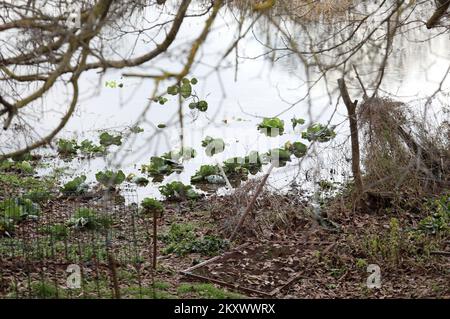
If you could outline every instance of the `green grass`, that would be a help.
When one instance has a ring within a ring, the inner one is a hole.
[[[180,296],[188,295],[192,294],[200,298],[211,299],[240,299],[247,298],[243,295],[215,287],[213,284],[204,283],[198,284],[183,283],[178,287],[177,291]]]

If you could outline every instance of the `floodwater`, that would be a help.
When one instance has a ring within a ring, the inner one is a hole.
[[[260,56],[268,50],[259,42],[268,34],[273,33],[272,44],[277,45],[282,41],[281,36],[267,29],[264,23],[254,25],[254,30],[239,45],[239,63],[237,71],[234,67],[235,57],[234,52],[223,62],[218,70],[214,69],[223,54],[236,37],[237,24],[235,15],[229,10],[222,13],[201,51],[201,58],[190,74],[200,80],[195,89],[198,95],[209,102],[208,112],[198,114],[183,105],[184,123],[184,145],[196,148],[198,156],[185,164],[185,172],[167,177],[164,182],[178,180],[188,183],[191,176],[201,164],[209,164],[235,156],[244,156],[251,150],[267,151],[288,141],[300,140],[300,131],[315,122],[337,124],[338,139],[330,146],[342,149],[337,141],[344,141],[348,135],[345,106],[341,102],[336,106],[338,96],[336,86],[337,74],[331,74],[327,81],[321,80],[311,88],[306,83],[306,68],[298,57],[281,52]],[[148,163],[151,157],[174,149],[179,146],[178,100],[172,98],[164,105],[149,102],[155,86],[154,80],[131,77],[122,77],[122,73],[156,74],[158,69],[177,71],[181,68],[187,45],[200,33],[203,26],[203,18],[190,18],[183,25],[177,40],[173,45],[173,54],[153,61],[144,68],[129,70],[111,70],[102,75],[93,70],[85,74],[80,82],[81,99],[76,113],[58,137],[83,139],[90,138],[96,142],[100,131],[125,132],[136,123],[144,129],[144,133],[132,134],[121,147],[113,150],[107,157],[88,160],[77,160],[67,163],[58,160],[51,161],[41,174],[61,165],[69,167],[70,174],[86,174],[92,182],[95,172],[103,168],[122,169],[126,174],[134,173],[138,176],[141,164]],[[423,112],[424,99],[437,89],[450,63],[450,35],[442,35],[423,42],[418,40],[430,38],[432,33],[423,26],[396,40],[381,87],[382,91],[414,106],[418,112]],[[35,108],[36,116],[33,126],[42,135],[55,126],[68,100],[64,87],[52,91],[44,103]],[[327,156],[299,164],[294,161],[288,167],[276,169],[268,183],[275,189],[284,189],[291,183],[292,179],[305,169],[329,161],[335,161],[336,168],[343,173],[348,172],[350,164],[344,160]],[[256,128],[262,117],[278,116],[285,121],[286,134],[277,138],[269,138],[259,133]],[[130,54],[130,49],[136,44],[132,54],[137,55],[154,46],[151,42],[129,36],[116,43],[116,49],[122,54]],[[201,140],[207,135],[223,138],[227,144],[225,152],[212,158],[206,156],[201,147]],[[357,60],[359,72],[369,78],[377,66],[370,56],[362,56]],[[348,85],[353,99],[362,99],[354,74],[348,74]],[[144,188],[139,188],[139,197],[158,196],[157,184],[151,184]],[[290,124],[290,118],[305,118],[306,123],[294,132]],[[438,109],[433,113],[439,113],[439,104],[448,103],[448,95],[437,98],[433,105]],[[106,80],[124,84],[122,88],[110,88],[105,86]],[[167,81],[161,84],[160,93],[172,83]],[[148,20],[155,18],[150,11],[145,14]],[[164,123],[168,127],[158,130],[157,125]],[[449,88],[450,78],[442,86]],[[319,27],[317,37],[323,36],[322,32]]]

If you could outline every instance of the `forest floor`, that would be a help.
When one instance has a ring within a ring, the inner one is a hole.
[[[265,194],[233,243],[227,242],[235,197],[210,196],[197,201],[175,202],[164,202],[165,212],[158,220],[158,254],[156,271],[150,271],[152,251],[151,233],[153,228],[152,218],[147,216],[135,221],[131,212],[138,209],[134,204],[104,206],[94,199],[52,198],[41,204],[40,219],[27,219],[17,225],[14,232],[1,234],[0,239],[1,270],[0,279],[0,297],[28,297],[107,298],[114,294],[114,283],[118,287],[122,298],[255,298],[259,297],[284,298],[450,298],[450,233],[448,229],[449,195],[445,194],[420,206],[400,209],[388,206],[378,210],[351,212],[344,200],[331,199],[327,206],[327,217],[334,227],[322,227],[308,215],[306,205],[292,199],[292,195],[272,195],[265,201]],[[102,232],[97,230],[63,232],[54,225],[66,225],[76,207],[86,207],[113,212],[116,218],[112,222],[115,233],[109,247],[101,244]],[[66,268],[71,263],[81,264],[84,278],[83,288],[72,291],[65,288]],[[20,188],[21,183],[40,185],[49,181],[28,180],[1,173],[0,180],[1,186]],[[369,288],[368,281],[370,267],[376,271],[371,277],[380,275],[380,288]],[[114,279],[108,249],[115,253]],[[36,250],[24,255],[27,243]],[[279,224],[280,206],[283,214],[284,222]],[[74,235],[75,241],[68,241],[68,236]],[[8,199],[2,194],[3,202]]]

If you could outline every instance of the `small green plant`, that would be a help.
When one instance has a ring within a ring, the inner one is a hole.
[[[119,185],[125,181],[126,177],[123,171],[121,170],[120,170],[116,172],[109,170],[107,170],[103,172],[101,171],[99,172],[95,175],[97,182],[104,186],[108,188],[115,188],[117,184],[118,185]]]
[[[41,232],[45,234],[51,235],[55,240],[61,240],[68,237],[69,233],[69,230],[67,226],[63,224],[53,224],[55,225],[46,226],[41,229]]]
[[[0,235],[10,235],[14,232],[16,225],[28,218],[37,218],[40,213],[40,208],[38,204],[34,203],[29,199],[25,198],[9,198],[11,199],[6,199],[0,202]]]
[[[33,189],[26,193],[23,197],[28,199],[32,201],[32,202],[39,203],[48,201],[51,197],[51,192],[48,190]]]
[[[19,174],[23,174],[30,175],[34,174],[34,169],[30,162],[26,161],[13,162],[9,160],[5,160],[1,162],[0,163],[0,170],[10,172],[14,172]]]
[[[136,185],[140,187],[144,187],[148,185],[149,184],[149,180],[147,178],[143,177],[136,177],[132,179],[132,182],[136,184]]]
[[[179,150],[173,151],[168,152],[163,154],[162,157],[163,158],[177,162],[181,159],[185,160],[189,160],[196,157],[197,156],[197,152],[192,148],[188,147],[184,147]]]
[[[205,283],[195,284],[187,283],[183,283],[178,287],[177,291],[179,295],[193,294],[197,297],[205,298],[218,299],[242,299],[246,297],[242,295],[237,293],[227,291],[216,287],[212,284]]]
[[[144,129],[136,125],[134,127],[133,125],[130,129],[130,132],[136,134],[138,134],[144,132]]]
[[[356,261],[356,267],[359,269],[366,271],[368,264],[366,260],[367,259],[359,258]]]
[[[163,196],[164,196],[169,200],[185,200],[187,199],[192,200],[196,200],[201,196],[193,188],[193,187],[189,185],[185,185],[181,182],[175,181],[161,186],[160,185],[159,190]]]
[[[203,112],[207,111],[208,107],[208,103],[205,100],[201,100],[197,102],[192,102],[189,104],[189,108],[192,109],[197,109],[201,112]]]
[[[291,119],[291,121],[293,129],[295,129],[297,125],[303,125],[305,122],[305,120],[300,118],[298,119],[294,117],[294,118]]]
[[[290,151],[283,148],[277,148],[279,149],[274,149],[270,150],[267,154],[268,161],[271,163],[276,167],[282,167],[286,166],[287,162],[291,162],[291,155]]]
[[[101,215],[96,211],[92,209],[84,208],[78,208],[74,213],[73,217],[68,220],[67,225],[70,227],[74,227],[78,229],[97,230],[102,230],[110,228],[113,222],[111,216],[105,215],[107,214]]]
[[[202,147],[204,147],[205,151],[208,156],[213,156],[220,153],[224,151],[225,147],[225,143],[223,139],[221,138],[215,138],[208,136],[202,141]]]
[[[62,156],[67,157],[71,157],[76,155],[79,147],[76,140],[74,139],[69,140],[67,139],[59,139],[57,142],[57,152]]]
[[[105,147],[107,147],[113,145],[120,146],[122,143],[122,135],[112,135],[107,132],[102,132],[99,137],[100,141],[100,144]]]
[[[74,179],[64,184],[62,188],[61,187],[61,191],[64,195],[69,196],[73,195],[76,196],[84,194],[88,191],[89,187],[85,182],[86,181],[86,177],[87,176],[84,175],[76,177]]]
[[[419,229],[424,232],[429,234],[446,233],[450,233],[450,196],[446,194],[436,199],[428,200],[423,206],[424,210],[431,214],[419,222]]]
[[[218,166],[216,165],[202,165],[197,171],[191,178],[191,183],[197,183],[208,182],[208,178],[211,176],[220,176],[220,170]],[[225,183],[225,181],[222,182]]]
[[[155,199],[151,198],[144,198],[142,202],[141,201],[141,206],[143,209],[143,210],[145,213],[162,215],[164,211],[164,207],[161,202]]]
[[[327,142],[333,139],[336,135],[336,134],[333,128],[329,128],[321,124],[317,123],[312,125],[308,128],[306,132],[302,132],[302,138],[306,139],[311,142],[313,141],[322,142]]]
[[[167,254],[173,253],[180,256],[182,256],[191,253],[199,253],[208,256],[212,256],[229,247],[229,242],[215,236],[210,236],[198,237],[195,233],[195,227],[191,224],[184,223],[186,224],[172,224],[168,232],[159,238],[167,245],[162,253]]]
[[[257,127],[259,131],[267,136],[271,137],[275,137],[281,135],[283,135],[284,131],[284,121],[283,121],[278,118],[264,118],[263,120]]]
[[[175,172],[180,173],[183,169],[182,165],[174,161],[161,157],[151,157],[150,164],[146,165],[142,165],[141,172],[146,173],[150,176],[159,181],[162,181],[163,176],[168,176]]]
[[[86,139],[81,142],[79,146],[79,150],[84,154],[91,156],[102,155],[106,153],[106,149],[105,146],[101,145],[96,145],[90,140]]]
[[[35,297],[42,299],[52,299],[61,298],[62,296],[62,289],[60,292],[55,285],[55,284],[44,281],[39,281],[41,282],[35,282],[31,284],[31,288],[32,294]]]

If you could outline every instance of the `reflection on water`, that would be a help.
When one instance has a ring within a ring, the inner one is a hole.
[[[345,107],[341,104],[336,107],[337,94],[336,81],[342,74],[343,65],[322,75],[323,68],[341,63],[347,49],[365,37],[387,13],[381,10],[358,36],[339,49],[321,54],[305,54],[306,60],[300,60],[297,52],[286,49],[286,39],[312,51],[324,49],[340,41],[348,32],[332,35],[338,28],[328,22],[312,23],[309,28],[280,17],[275,25],[263,19],[253,26],[253,32],[239,44],[238,70],[233,67],[236,58],[231,55],[221,63],[220,72],[214,69],[223,54],[236,37],[237,24],[233,10],[226,10],[215,24],[215,29],[203,46],[201,60],[191,73],[201,81],[196,88],[199,95],[207,98],[210,107],[206,114],[194,112],[184,107],[184,144],[201,151],[201,141],[206,135],[221,137],[227,142],[226,151],[212,159],[200,151],[196,159],[184,163],[185,169],[182,174],[170,176],[166,181],[179,180],[187,183],[200,164],[213,163],[215,159],[222,161],[232,156],[243,156],[253,150],[265,152],[286,142],[299,139],[299,133],[290,129],[282,137],[269,139],[258,133],[255,126],[265,117],[280,115],[288,128],[292,117],[303,118],[307,121],[298,131],[314,121],[338,125],[336,129],[340,136],[335,145],[348,136]],[[83,76],[80,85],[82,98],[76,115],[70,121],[60,137],[97,138],[99,129],[124,131],[138,121],[145,131],[131,136],[123,146],[105,159],[101,158],[69,164],[76,173],[86,173],[92,181],[96,170],[108,167],[120,167],[127,173],[134,172],[152,156],[174,149],[179,141],[178,104],[172,101],[162,106],[149,101],[155,85],[152,80],[121,76],[128,71],[108,71],[100,76],[92,70]],[[450,43],[448,35],[433,37],[436,32],[407,25],[402,28],[394,39],[380,91],[406,102],[417,101],[433,93],[439,85],[450,62]],[[386,24],[381,24],[374,32],[372,40],[344,65],[355,65],[368,87],[373,87],[379,76],[379,66],[382,62],[384,47],[375,40],[386,32]],[[36,106],[33,128],[41,136],[55,125],[61,116],[60,111],[67,102],[63,86],[53,91],[44,105]],[[152,72],[156,69],[175,70],[182,64],[177,55],[177,49],[197,36],[203,26],[203,19],[189,19],[183,26],[174,47],[174,55],[158,59],[142,69],[141,73]],[[279,169],[272,178],[272,185],[285,186],[301,171],[297,162],[284,169]],[[354,75],[349,72],[348,77],[352,97],[361,99],[361,91]],[[118,50],[124,53],[136,39],[131,35],[121,40]],[[148,50],[149,43],[141,38],[134,50],[134,55]],[[303,165],[317,165],[329,161],[328,154],[315,161],[307,159]],[[104,83],[111,80],[123,82],[123,88],[106,88]],[[149,186],[142,190],[140,196],[157,194],[156,188]],[[320,47],[308,46],[312,39],[321,42]],[[168,128],[158,129],[156,125],[165,123]],[[437,98],[436,103],[445,102]]]

